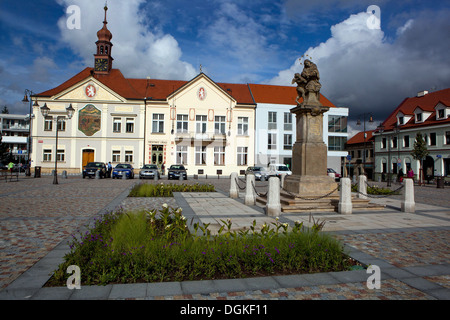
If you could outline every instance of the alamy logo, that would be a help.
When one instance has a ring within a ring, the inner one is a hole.
[[[69,30],[77,29],[81,29],[81,11],[79,6],[75,5],[71,5],[67,8],[66,13],[69,15],[66,21],[66,25]]]
[[[367,13],[371,15],[367,18],[366,23],[367,27],[372,30],[375,29],[381,29],[381,10],[379,6],[375,5],[370,5],[367,9]]]
[[[366,284],[368,289],[380,289],[381,287],[381,274],[379,266],[375,265],[370,265],[367,269],[366,271],[369,275],[369,273],[373,273],[372,275],[368,277],[367,282]]]
[[[81,272],[79,267],[75,265],[71,265],[66,269],[67,273],[72,274],[67,280],[66,285],[67,283],[67,288],[71,290],[76,289],[81,289]]]

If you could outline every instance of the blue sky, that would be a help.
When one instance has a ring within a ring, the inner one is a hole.
[[[182,1],[108,0],[108,27],[112,33],[114,68],[119,68],[127,77],[189,80],[197,75],[201,64],[205,73],[216,82],[291,84],[292,75],[302,69],[298,59],[307,53],[317,65],[321,74],[322,93],[338,106],[350,108],[350,119],[356,119],[360,113],[372,112],[379,123],[405,98],[423,90],[433,91],[450,87],[450,1],[340,0],[224,1],[220,0],[200,1]],[[96,32],[102,27],[104,0],[72,0],[22,1],[2,0],[0,4],[0,106],[7,105],[12,113],[27,113],[27,107],[20,103],[25,89],[39,92],[55,87],[88,66],[93,66],[96,36]],[[65,12],[71,4],[80,7],[80,29],[69,29],[66,24],[70,15]],[[380,29],[369,29],[366,22],[370,16],[366,11],[371,4],[380,7]]]

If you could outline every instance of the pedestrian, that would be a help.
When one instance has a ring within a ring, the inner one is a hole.
[[[414,172],[411,167],[410,167],[407,172],[407,178],[415,179],[414,178]]]
[[[7,167],[8,167],[8,168],[11,174],[13,172],[14,164],[13,162],[10,162]]]
[[[400,168],[398,175],[398,182],[401,183],[402,183],[403,179],[403,175],[404,175],[402,168]]]
[[[107,173],[108,177],[111,178],[112,165],[111,162],[108,162]]]
[[[165,163],[166,162],[162,163],[161,169],[162,173],[163,176],[165,173]]]

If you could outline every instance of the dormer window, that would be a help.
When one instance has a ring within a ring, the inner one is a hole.
[[[422,117],[422,113],[417,113],[416,116],[416,122],[422,122],[423,121]]]
[[[438,109],[437,111],[438,119],[441,119],[445,118],[445,109]]]
[[[399,125],[403,125],[404,123],[404,117],[403,116],[399,116],[398,119],[398,123]]]

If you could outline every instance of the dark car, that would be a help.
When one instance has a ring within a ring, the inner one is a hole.
[[[100,178],[105,178],[106,176],[107,169],[105,163],[99,162],[89,162],[84,168],[82,174],[83,178],[88,177],[90,178],[95,177],[97,171],[99,171],[99,174]]]
[[[157,165],[153,164],[145,164],[141,169],[139,173],[139,179],[147,178],[154,179],[155,177],[156,176],[159,180],[160,178],[160,174]]]
[[[187,174],[186,170],[188,170],[182,165],[171,165],[168,171],[168,179],[179,179],[181,174],[182,176],[183,174],[183,179],[187,180]]]
[[[268,179],[268,172],[264,167],[258,166],[251,166],[246,169],[245,175],[249,174],[253,174],[255,175],[255,179],[258,180],[264,181]]]
[[[114,168],[112,172],[112,176],[113,180],[115,178],[121,179],[125,174],[126,178],[133,179],[134,179],[134,170],[131,164],[117,164],[115,168]]]

